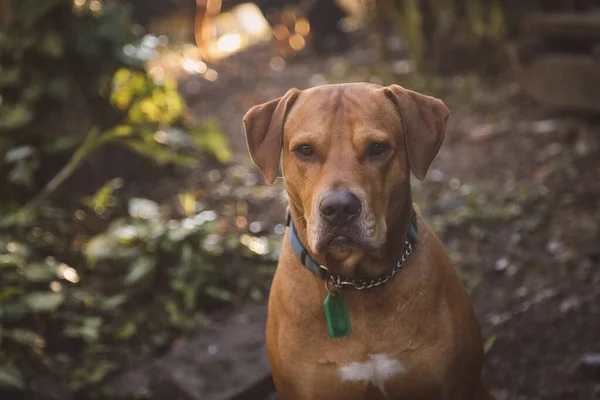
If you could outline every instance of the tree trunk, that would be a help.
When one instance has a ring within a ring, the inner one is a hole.
[[[12,21],[12,0],[0,0],[0,31],[6,30]]]

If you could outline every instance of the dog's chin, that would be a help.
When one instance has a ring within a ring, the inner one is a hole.
[[[351,253],[362,252],[366,252],[370,251],[369,244],[359,239],[357,239],[343,235],[338,235],[330,237],[317,244],[317,252],[321,254],[344,256]]]

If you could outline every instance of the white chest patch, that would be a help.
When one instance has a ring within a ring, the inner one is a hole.
[[[345,366],[339,368],[340,377],[342,381],[358,381],[369,382],[380,389],[383,394],[387,397],[384,385],[385,381],[405,371],[403,364],[399,360],[391,358],[384,354],[369,355],[370,360],[363,362],[353,362]]]

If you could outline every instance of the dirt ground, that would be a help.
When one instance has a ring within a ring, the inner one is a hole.
[[[477,77],[458,77],[429,79],[413,76],[396,79],[406,87],[437,96],[444,100],[453,113],[446,140],[425,181],[415,183],[416,197],[432,226],[445,243],[472,297],[485,337],[486,353],[485,378],[501,400],[600,399],[600,368],[584,356],[600,352],[600,245],[600,118],[566,115],[544,109],[528,101],[509,80],[491,85]],[[365,81],[386,84],[393,81],[375,60],[368,47],[362,47],[344,55],[322,59],[306,56],[289,61],[280,72],[273,70],[272,53],[263,48],[233,56],[219,68],[219,79],[213,83],[190,77],[181,83],[195,115],[216,117],[231,142],[236,163],[250,165],[241,128],[241,118],[249,107],[280,95],[292,87],[304,88],[326,82]],[[282,204],[265,210],[255,207],[253,218],[272,226],[281,223]],[[397,62],[392,69],[400,70],[405,64]]]

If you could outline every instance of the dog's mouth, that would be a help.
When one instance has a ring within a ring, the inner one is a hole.
[[[309,238],[309,244],[314,252],[318,254],[355,252],[366,253],[378,252],[381,245],[376,239],[377,230],[362,221],[356,221],[352,223],[338,226],[327,224],[317,220],[315,225],[308,221],[307,228],[310,233]]]
[[[329,242],[324,245],[324,251],[338,250],[355,249],[361,246],[353,240],[343,235],[339,235],[332,238]]]
[[[317,245],[317,251],[320,253],[325,253],[342,251],[353,250],[361,250],[370,251],[371,247],[369,241],[364,236],[359,234],[359,232],[343,230],[345,231],[337,231],[333,231],[327,232],[322,236]]]

